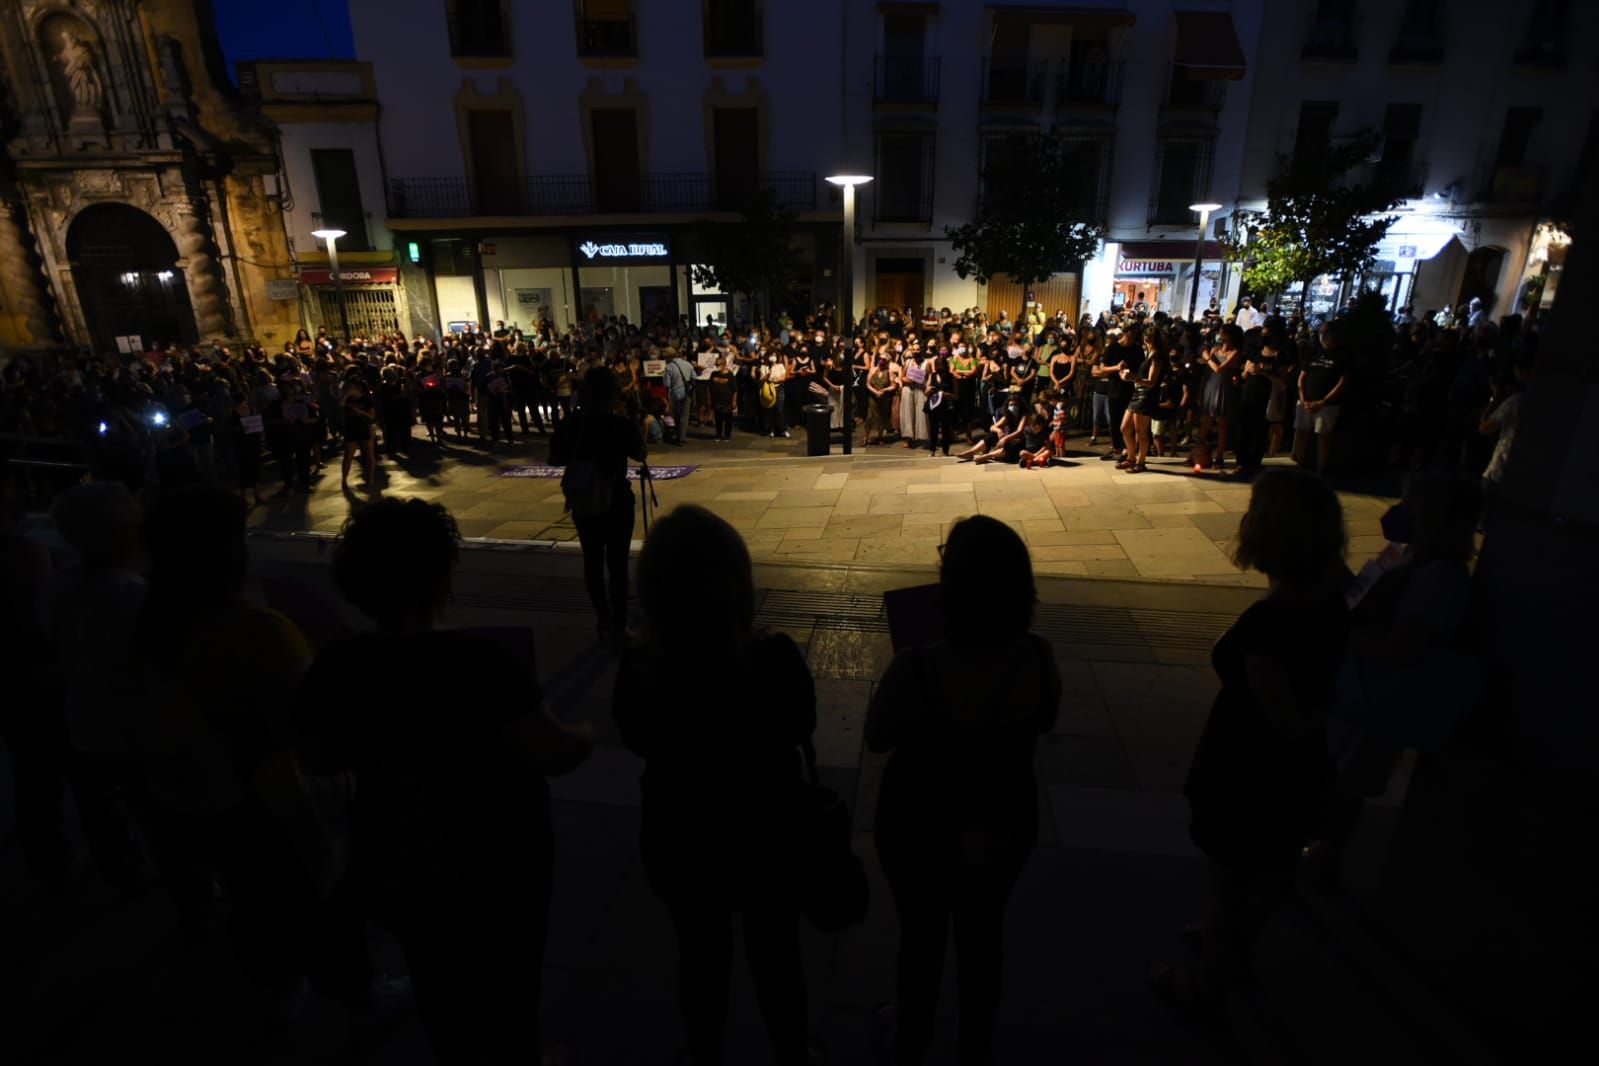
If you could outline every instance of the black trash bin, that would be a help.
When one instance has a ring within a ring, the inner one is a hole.
[[[809,404],[802,408],[806,426],[808,456],[824,456],[829,454],[830,438],[831,404]]]

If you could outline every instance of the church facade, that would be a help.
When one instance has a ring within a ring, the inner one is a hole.
[[[247,105],[229,83],[207,0],[9,0],[0,7],[0,346],[9,351],[82,347],[101,352],[197,343],[257,341],[273,348],[292,338],[302,319],[292,289],[268,283],[293,276],[281,212],[275,127]]]

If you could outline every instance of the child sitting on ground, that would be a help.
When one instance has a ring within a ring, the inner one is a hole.
[[[1022,433],[1022,446],[1019,457],[1021,468],[1038,467],[1047,467],[1053,455],[1046,432],[1044,420],[1037,413],[1029,416]]]

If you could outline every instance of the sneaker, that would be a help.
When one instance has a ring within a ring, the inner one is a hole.
[[[789,431],[783,431],[782,437],[786,439],[791,439],[792,435]]]

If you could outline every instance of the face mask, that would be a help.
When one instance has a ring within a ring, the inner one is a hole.
[[[1009,413],[1015,414],[1019,411],[1019,407],[1014,404],[1010,404],[1006,406]]]

